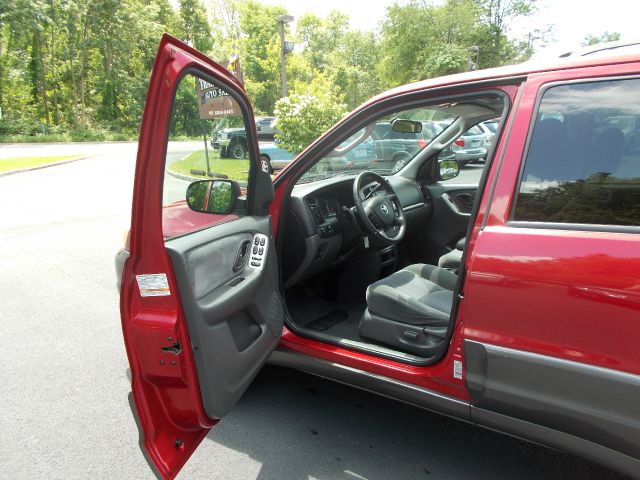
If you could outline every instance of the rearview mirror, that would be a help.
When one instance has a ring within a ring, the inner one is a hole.
[[[422,123],[418,121],[409,120],[405,119],[396,119],[391,122],[392,131],[396,132],[405,133],[420,133],[422,130]]]
[[[186,195],[186,203],[192,210],[204,213],[223,214],[227,214],[232,212],[240,195],[240,186],[236,181],[230,180],[202,180],[191,183],[187,188]]]
[[[459,174],[459,163],[455,160],[444,160],[439,162],[438,166],[439,170],[438,172],[439,180],[448,180],[457,177]]]

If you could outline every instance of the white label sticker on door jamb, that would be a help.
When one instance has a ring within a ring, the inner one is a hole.
[[[136,275],[137,282],[139,287],[141,297],[156,296],[167,296],[171,295],[166,274],[164,273],[157,274]]]

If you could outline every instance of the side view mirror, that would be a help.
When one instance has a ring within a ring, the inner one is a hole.
[[[231,180],[202,180],[191,183],[187,188],[186,193],[186,203],[192,210],[203,213],[224,214],[231,213],[234,209],[241,192],[238,182]]]
[[[422,132],[422,123],[418,121],[397,118],[391,122],[391,127],[392,131],[396,132],[405,133],[418,133]]]
[[[459,174],[459,163],[455,160],[443,160],[438,163],[438,174],[439,180],[448,180],[457,177]]]

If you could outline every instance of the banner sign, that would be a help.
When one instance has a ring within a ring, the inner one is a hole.
[[[239,105],[225,90],[214,85],[200,78],[196,78],[196,94],[198,98],[199,110],[200,119],[211,119],[234,116],[243,116]]]

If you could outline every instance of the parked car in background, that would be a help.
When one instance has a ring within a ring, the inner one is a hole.
[[[484,137],[484,146],[487,150],[491,147],[495,134],[495,130],[493,130],[484,122],[482,122],[477,125],[482,132]]]
[[[481,122],[480,124],[487,128],[492,134],[495,134],[497,130],[498,126],[498,121],[496,120],[487,120],[489,121]]]
[[[359,144],[342,155],[328,157],[330,170],[361,170],[377,165],[376,144],[373,139],[369,137]],[[343,147],[351,143],[351,138],[343,142],[338,148]]]
[[[406,132],[394,130],[390,121],[382,121],[377,123],[371,135],[375,142],[375,148],[377,157],[376,162],[376,168],[383,169],[390,171],[397,171],[410,159],[428,143],[423,136],[422,131],[412,132]]]
[[[211,141],[211,145],[214,149],[219,150],[220,156],[221,158],[228,157],[239,159],[245,158],[247,151],[247,138],[245,129],[243,127],[239,128],[225,128],[216,132],[213,139]]]
[[[276,170],[284,167],[294,158],[294,154],[291,153],[279,146],[277,141],[270,141],[268,142],[260,142],[259,145],[261,166],[263,170],[272,173]]]
[[[235,128],[231,127],[219,130],[215,133],[210,143],[214,149],[219,150],[221,158],[227,157],[239,159],[245,158],[247,151],[247,138],[245,128]],[[256,129],[260,140],[273,140],[274,136],[277,131],[273,125],[276,117],[256,117],[255,120]]]
[[[256,125],[256,129],[260,140],[273,140],[275,135],[278,131],[274,125],[275,121],[275,117],[271,116],[266,117],[256,117],[255,121]]]
[[[476,125],[467,130],[464,134],[454,141],[451,146],[455,156],[455,158],[461,168],[468,163],[484,160],[486,156],[487,149],[485,145],[485,136],[482,129]]]
[[[334,171],[337,170],[354,170],[368,168],[376,165],[376,158],[375,144],[372,138],[368,138],[343,154],[340,154],[340,148],[347,146],[351,143],[351,139],[347,139],[338,147],[334,153],[327,157],[326,162],[323,162],[322,169]],[[279,146],[278,140],[271,142],[259,142],[261,164],[264,171],[271,173],[286,166],[296,156]]]

